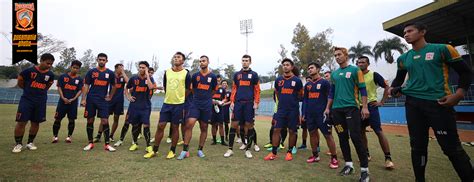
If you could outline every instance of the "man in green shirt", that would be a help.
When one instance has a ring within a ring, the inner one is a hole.
[[[445,155],[447,155],[461,180],[464,181],[473,181],[474,177],[474,172],[469,157],[462,147],[457,133],[455,113],[453,107],[463,98],[465,93],[469,88],[471,81],[471,71],[468,65],[465,64],[459,54],[451,45],[427,43],[424,37],[427,31],[426,26],[420,23],[406,24],[404,30],[404,39],[414,47],[410,50],[403,54],[397,59],[398,69],[396,77],[391,86],[390,93],[395,96],[399,96],[403,93],[406,97],[405,107],[410,140],[412,164],[415,175],[416,181],[425,181],[425,169],[427,162],[427,152],[429,127],[432,127],[439,144]],[[459,75],[458,87],[455,93],[452,93],[448,80],[448,75],[449,68],[453,68]],[[400,88],[404,81],[407,73],[410,74],[405,87]]]
[[[329,96],[328,104],[324,113],[327,115],[331,112],[334,126],[339,137],[339,141],[345,162],[345,167],[338,173],[342,176],[351,175],[354,171],[350,150],[349,139],[349,135],[355,147],[360,161],[361,173],[360,181],[369,181],[368,162],[366,147],[364,147],[361,137],[361,120],[368,118],[369,114],[367,103],[367,94],[363,74],[360,69],[355,66],[349,64],[348,59],[348,52],[346,48],[334,47],[335,53],[334,51],[335,58],[340,67],[331,74],[332,87]],[[362,97],[362,111],[359,110],[359,91]]]

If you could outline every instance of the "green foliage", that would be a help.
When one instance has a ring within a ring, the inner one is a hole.
[[[381,58],[383,53],[386,62],[390,63],[390,64],[394,62],[393,54],[392,51],[396,51],[400,53],[401,54],[408,49],[406,45],[402,42],[400,38],[396,37],[392,37],[392,38],[385,39],[378,41],[374,47],[373,46],[373,52],[376,63],[378,61],[377,60]]]
[[[60,60],[58,61],[56,61],[56,65],[54,68],[54,72],[57,76],[58,75],[65,73],[71,65],[72,61],[76,60],[76,52],[74,47],[70,47],[72,48],[67,48],[60,52]]]
[[[371,50],[371,46],[367,45],[364,45],[360,40],[357,44],[357,45],[350,47],[348,51],[349,51],[349,58],[354,64],[355,59],[356,59],[361,56],[374,56]]]

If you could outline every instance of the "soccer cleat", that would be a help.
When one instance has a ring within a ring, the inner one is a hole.
[[[100,142],[100,138],[99,137],[95,137],[97,138],[94,138],[93,143],[99,143]]]
[[[246,148],[246,144],[242,144],[240,148],[238,149],[243,150]]]
[[[388,159],[389,160],[385,160],[385,167],[387,170],[391,170],[394,169],[394,163],[392,161]]]
[[[292,153],[288,153],[290,152],[286,153],[285,161],[286,159],[286,161],[290,161],[293,160],[293,156]]]
[[[273,146],[272,143],[268,143],[264,145],[264,148],[271,148]]]
[[[112,136],[111,138],[110,136],[109,141],[111,142],[115,142],[115,141]]]
[[[284,149],[285,148],[283,144],[280,144],[279,147],[280,149]]]
[[[359,182],[369,182],[370,181],[369,174],[367,171],[363,171],[362,173],[361,171],[361,175],[359,179]]]
[[[111,146],[112,145],[106,144],[104,147],[104,149],[110,152],[114,152],[117,150]]]
[[[295,145],[292,149],[291,153],[293,154],[293,155],[297,153],[297,149]]]
[[[53,137],[53,139],[52,143],[58,143],[58,137]]]
[[[85,146],[83,150],[85,151],[89,151],[93,149],[94,148],[94,144],[93,143],[89,143],[89,144]]]
[[[250,151],[251,150],[247,150],[246,152],[245,150],[245,154],[246,158],[250,159],[254,157],[252,155]]]
[[[32,143],[28,143],[26,146],[27,149],[32,150],[37,150],[37,147]]]
[[[67,137],[65,140],[66,143],[72,143],[72,141],[71,137]]]
[[[166,144],[167,142],[168,144],[172,142],[171,138],[168,137],[166,140]]]
[[[119,140],[112,146],[117,147],[118,147],[122,145],[123,143],[123,141],[121,140]]]
[[[129,151],[134,151],[138,149],[138,145],[136,144],[132,144],[129,149]]]
[[[311,163],[318,162],[320,161],[320,157],[318,156],[319,157],[312,156],[310,157],[306,160],[307,163]]]
[[[141,139],[143,136],[141,133],[138,135],[138,139]]]
[[[149,159],[155,156],[157,154],[153,151],[151,152],[149,152],[146,154],[144,156],[145,159]]]
[[[254,151],[259,152],[260,151],[260,147],[259,146],[255,144],[254,147]]]
[[[178,157],[177,156],[177,160],[182,160],[187,157],[187,152],[186,151],[182,151]]]
[[[329,165],[329,168],[333,169],[337,169],[338,167],[338,160],[336,158],[332,158]]]
[[[234,154],[232,150],[230,149],[228,149],[224,155],[224,157],[228,158],[229,157],[233,155]]]
[[[265,161],[274,160],[277,158],[277,155],[273,154],[274,153],[270,153],[265,157],[264,158]]]
[[[153,152],[153,147],[151,146],[147,146],[145,151],[148,153],[151,152]]]
[[[176,144],[179,146],[183,145],[184,143],[184,141],[180,141]]]
[[[242,143],[242,139],[241,138],[237,138],[236,143]]]
[[[346,176],[351,174],[354,173],[354,168],[349,166],[344,166],[344,167],[339,173],[340,176]]]
[[[198,157],[203,158],[205,157],[205,155],[202,150],[198,150],[198,154],[197,152]]]
[[[169,159],[173,159],[175,157],[175,153],[173,151],[169,151],[167,157],[165,158]]]
[[[305,145],[301,145],[296,149],[300,150],[307,149],[307,146]]]
[[[225,146],[229,146],[228,145],[224,140],[223,142],[222,140],[221,145]]]
[[[151,138],[150,140],[150,144],[151,143],[155,142],[155,138]]]
[[[22,144],[18,144],[16,145],[15,145],[12,151],[14,153],[20,153],[22,150],[22,146],[23,148]]]

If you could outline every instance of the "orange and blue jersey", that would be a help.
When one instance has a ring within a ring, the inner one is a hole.
[[[70,99],[74,98],[78,92],[82,90],[83,84],[83,79],[79,76],[78,75],[74,76],[74,77],[69,74],[71,73],[65,73],[61,75],[57,81],[57,87],[61,88],[63,95],[65,98]],[[62,101],[63,102],[61,98],[60,101]]]
[[[211,108],[212,106],[212,97],[213,91],[217,91],[218,87],[217,81],[217,77],[211,72],[206,73],[204,74],[200,72],[196,72],[198,73],[193,74],[191,81],[192,83],[192,87],[193,97],[192,101],[194,105],[198,106],[200,108]]]
[[[303,96],[303,85],[301,79],[295,76],[288,77],[280,76],[275,81],[274,86],[276,94],[276,98],[278,101],[278,105],[277,109],[278,111],[283,110],[294,110],[298,111],[299,109],[299,104],[300,100]]]
[[[126,83],[124,78],[123,76],[117,77],[116,75],[115,79],[115,83],[116,91],[111,100],[111,102],[123,102],[124,100],[124,88]],[[112,84],[110,84],[109,88],[111,91],[112,87]]]
[[[54,74],[49,70],[43,70],[45,71],[40,70],[38,66],[34,66],[26,69],[22,71],[18,77],[18,79],[24,81],[22,98],[23,98],[29,101],[35,102],[39,101],[44,103],[47,99],[47,92],[49,88],[54,82]]]
[[[221,87],[219,87],[212,97],[212,99],[221,101],[225,99],[227,94],[226,91],[226,90]]]
[[[310,81],[305,84],[304,89],[304,94],[302,108],[302,114],[304,115],[308,113],[323,113],[326,107],[328,101],[328,97],[330,90],[331,85],[330,84],[327,80],[320,78],[319,79]]]
[[[104,100],[108,92],[109,85],[114,85],[115,83],[115,73],[109,69],[105,68],[101,70],[97,68],[92,68],[94,69],[89,70],[86,75],[84,80],[84,84],[89,84],[90,88],[87,97],[89,99],[93,99]]]
[[[361,70],[357,67],[352,65],[347,65],[349,66],[343,68],[339,68],[333,72],[331,74],[332,88],[329,97],[331,99],[333,99],[332,109],[350,107],[359,107],[359,91],[362,96],[367,96],[366,87],[363,74]]]
[[[150,90],[152,90],[148,88],[148,85],[146,77],[143,78],[137,75],[136,75],[129,79],[126,88],[131,90],[130,91],[131,96],[135,97],[135,101],[130,103],[130,107],[136,110],[144,110],[151,109],[151,99]],[[151,82],[155,84],[154,78],[150,78]]]
[[[258,74],[250,69],[248,70],[241,70],[235,73],[233,77],[233,84],[231,96],[230,100],[234,103],[235,102],[254,102],[258,104],[260,101],[260,84]]]

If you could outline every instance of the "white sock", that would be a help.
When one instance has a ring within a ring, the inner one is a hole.
[[[361,172],[369,172],[369,169],[367,168],[361,168]]]
[[[349,167],[353,168],[353,162],[345,162],[345,166],[349,166]]]

